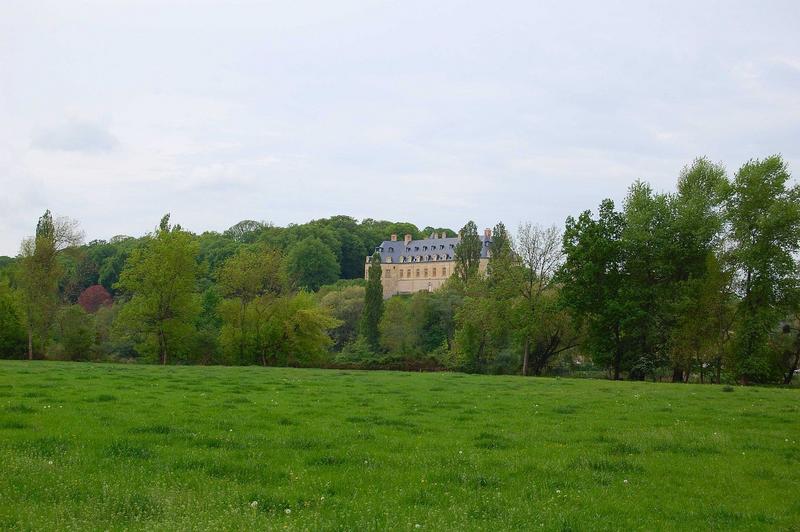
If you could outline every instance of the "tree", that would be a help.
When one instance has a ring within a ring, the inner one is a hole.
[[[312,295],[304,291],[292,296],[282,296],[276,299],[259,298],[254,306],[255,310],[261,313],[263,319],[259,320],[256,342],[259,358],[262,365],[286,365],[307,364],[318,360],[325,356],[332,342],[328,334],[329,330],[338,326],[340,322],[331,316],[328,309],[317,304]]]
[[[585,345],[596,363],[605,364],[612,369],[614,379],[620,379],[621,373],[630,363],[626,347],[625,326],[629,311],[624,294],[624,259],[621,237],[624,226],[624,219],[621,213],[615,210],[613,201],[607,199],[601,203],[597,220],[593,219],[590,211],[586,211],[577,218],[568,217],[563,240],[564,263],[558,275],[563,302],[580,324],[585,324]]]
[[[478,273],[482,248],[482,243],[477,232],[477,227],[473,221],[470,221],[459,231],[460,239],[454,250],[455,270],[456,277],[462,284],[466,285]]]
[[[723,167],[700,157],[681,171],[676,193],[668,198],[669,218],[652,230],[653,247],[658,249],[657,260],[661,286],[658,292],[659,308],[654,326],[662,329],[659,340],[665,343],[667,352],[673,368],[673,381],[687,381],[694,367],[699,371],[701,382],[705,380],[706,368],[715,367],[717,380],[720,376],[723,356],[730,333],[731,301],[729,268],[720,259],[722,252],[723,207],[729,184]]]
[[[365,292],[364,307],[361,323],[361,330],[362,334],[372,349],[377,351],[379,344],[379,336],[380,338],[379,325],[384,311],[383,290],[381,279],[382,273],[381,259],[379,253],[374,253],[371,258],[368,273],[368,280]]]
[[[361,286],[347,286],[337,290],[331,290],[321,298],[320,305],[329,308],[332,316],[341,321],[341,325],[330,331],[334,343],[333,348],[339,351],[346,345],[354,341],[358,335],[360,321],[365,302],[365,288]]]
[[[225,231],[223,234],[227,237],[238,243],[254,243],[258,235],[269,224],[252,220],[242,220]]]
[[[519,226],[516,250],[520,265],[518,285],[521,297],[515,307],[515,323],[517,327],[517,334],[521,337],[523,346],[523,363],[522,374],[527,376],[530,357],[531,343],[541,319],[543,295],[552,288],[562,257],[561,243],[562,239],[559,230],[554,226],[543,228],[526,223]],[[554,346],[552,352],[558,347]],[[561,336],[557,333],[556,338]]]
[[[255,299],[269,296],[276,297],[285,292],[287,283],[283,267],[281,253],[261,245],[254,248],[243,248],[235,255],[226,261],[219,271],[218,282],[220,293],[225,300],[221,309],[223,320],[223,336],[227,344],[236,343],[240,364],[256,357],[247,351],[251,348],[255,325],[248,320],[253,316],[248,309]]]
[[[536,305],[536,311],[537,319],[527,327],[526,332],[529,346],[523,374],[541,375],[550,362],[559,354],[577,346],[580,340],[580,331],[560,300],[558,289],[552,288],[543,292],[538,298]]]
[[[95,340],[95,330],[93,318],[79,305],[70,305],[59,310],[56,318],[55,337],[59,358],[70,360],[86,360],[90,357]]]
[[[287,253],[286,264],[287,271],[291,279],[300,287],[312,291],[318,290],[321,286],[335,282],[339,276],[339,266],[336,255],[320,239],[313,237],[308,237],[294,244]]]
[[[475,276],[463,289],[464,298],[455,315],[456,327],[454,346],[457,367],[472,373],[484,373],[499,351],[505,348],[508,342],[509,330],[506,312],[507,303],[491,297],[486,297],[488,280]]]
[[[11,290],[6,282],[0,280],[0,358],[18,358],[23,356],[25,352],[26,342],[26,333],[23,321],[22,312],[18,299],[15,293]]]
[[[487,277],[489,281],[489,287],[495,289],[508,282],[514,283],[513,277],[519,264],[519,259],[514,250],[514,243],[505,226],[501,221],[493,229],[491,246],[490,246],[487,270]]]
[[[729,224],[731,245],[730,258],[737,268],[736,287],[741,301],[739,305],[734,351],[739,375],[743,382],[768,380],[773,372],[769,359],[769,337],[785,314],[798,288],[798,267],[795,256],[800,248],[800,185],[789,186],[790,175],[783,160],[777,155],[761,160],[751,160],[741,167],[733,181],[727,205],[727,220]]]
[[[88,313],[95,313],[101,306],[109,306],[113,303],[113,299],[107,290],[101,285],[92,285],[83,291],[78,298],[78,304]]]
[[[58,306],[58,285],[62,272],[58,257],[59,253],[72,246],[79,244],[83,237],[75,221],[65,218],[53,218],[48,209],[38,221],[35,236],[23,241],[20,254],[19,285],[22,291],[25,309],[28,341],[28,358],[33,360],[35,335],[41,345],[41,351],[45,353],[49,330],[52,325]]]
[[[155,352],[161,364],[167,364],[169,355],[184,352],[194,329],[194,322],[200,308],[196,293],[196,283],[198,272],[196,257],[198,249],[190,234],[177,225],[170,227],[168,214],[163,217],[159,226],[143,245],[131,254],[116,286],[131,298],[120,313],[118,320],[121,326],[144,335],[147,341],[145,345]]]
[[[399,295],[388,300],[379,325],[380,335],[380,347],[394,357],[409,358],[417,354],[419,346],[420,334],[415,322],[410,313],[411,298]]]

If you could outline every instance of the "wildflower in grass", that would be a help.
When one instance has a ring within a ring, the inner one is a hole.
[[[291,509],[286,507],[285,512],[287,515],[291,514]]]
[[[628,482],[628,479],[624,479],[623,482],[624,484],[628,484],[629,480]]]
[[[258,501],[255,501],[255,500],[251,502],[250,505],[251,508],[257,508],[258,506]]]

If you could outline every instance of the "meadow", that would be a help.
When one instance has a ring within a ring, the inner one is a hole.
[[[168,367],[79,363],[1,361],[0,366],[0,529],[130,529],[451,530],[800,529],[800,392],[796,390],[568,379],[479,376],[451,373],[404,373],[245,367]]]

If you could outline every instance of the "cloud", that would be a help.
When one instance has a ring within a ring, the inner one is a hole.
[[[104,126],[86,121],[73,121],[50,129],[41,130],[34,135],[31,143],[33,147],[47,151],[67,151],[89,153],[100,153],[112,151],[119,143],[115,136],[108,131]]]

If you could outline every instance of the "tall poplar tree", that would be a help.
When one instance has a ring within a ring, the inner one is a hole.
[[[382,275],[381,258],[377,252],[372,255],[368,272],[368,279],[365,294],[365,302],[362,316],[361,325],[362,335],[373,349],[377,350],[379,346],[379,324],[384,311],[383,290],[381,279]]]
[[[65,218],[54,219],[48,209],[38,221],[35,236],[23,241],[20,254],[20,267],[19,284],[23,294],[28,340],[28,358],[32,360],[34,353],[34,337],[38,340],[41,346],[42,352],[46,351],[48,332],[53,323],[58,306],[58,283],[63,271],[58,259],[59,253],[71,246],[78,245],[83,237],[75,221]]]
[[[454,250],[455,268],[455,273],[458,279],[465,285],[473,278],[477,275],[480,261],[482,243],[477,232],[477,226],[473,221],[469,221],[460,231],[460,239]]]

